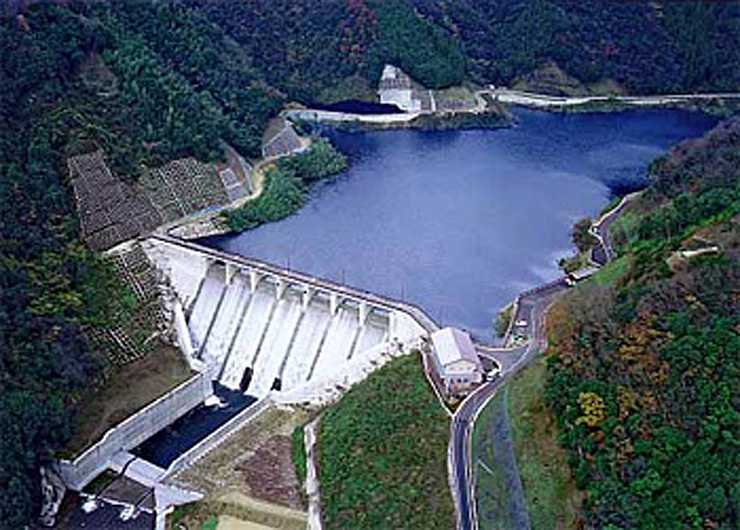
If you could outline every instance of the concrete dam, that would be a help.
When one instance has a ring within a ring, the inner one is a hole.
[[[295,403],[328,403],[394,356],[406,352],[439,327],[415,306],[245,257],[229,254],[157,233],[134,242],[154,267],[163,304],[168,310],[177,344],[195,374],[189,379],[107,431],[100,440],[72,460],[59,460],[54,467],[66,486],[79,492],[106,468],[140,483],[154,493],[158,528],[163,526],[165,508],[200,498],[202,494],[180,488],[168,479],[202,457],[271,405]],[[237,406],[224,402],[217,384],[257,399]],[[229,413],[205,434],[200,422],[209,422],[221,410]],[[176,430],[177,444],[169,437]]]
[[[147,255],[168,280],[176,296],[174,307],[176,329],[181,348],[194,365],[228,388],[262,398],[272,391],[290,395],[290,391],[317,381],[330,379],[349,362],[393,343],[406,343],[437,327],[427,319],[421,324],[408,314],[400,311],[391,302],[371,294],[247,258],[243,258],[164,236],[152,236],[143,243]]]

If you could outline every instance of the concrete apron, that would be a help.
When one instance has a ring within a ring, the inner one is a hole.
[[[164,530],[166,526],[166,515],[176,506],[203,499],[203,494],[168,485],[162,482],[166,475],[166,470],[128,452],[122,451],[113,456],[110,463],[113,470],[141,484],[146,487],[154,489],[155,503],[156,525],[157,530]]]

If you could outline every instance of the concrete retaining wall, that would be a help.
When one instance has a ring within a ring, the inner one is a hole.
[[[242,411],[202,440],[171,463],[168,468],[165,476],[171,476],[176,473],[185,469],[193,464],[223,442],[240,428],[248,421],[256,416],[273,403],[269,396]]]
[[[119,451],[127,451],[134,448],[160,430],[164,428],[202,402],[213,393],[210,377],[206,374],[198,374],[155,401],[106,432],[102,439],[72,461],[63,460],[58,462],[58,470],[67,487],[74,490],[80,490],[96,476],[107,468],[112,457]]]
[[[386,125],[402,123],[408,123],[422,114],[419,111],[406,113],[366,115],[322,110],[304,109],[306,110],[295,110],[285,111],[283,114],[286,118],[311,122],[332,123],[353,122],[377,125]]]

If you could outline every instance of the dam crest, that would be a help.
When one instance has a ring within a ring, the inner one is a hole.
[[[438,327],[426,316],[417,321],[412,313],[423,314],[418,309],[359,290],[248,258],[229,254],[165,236],[156,235],[144,240],[142,245],[149,258],[164,276],[175,295],[172,308],[179,345],[193,368],[209,373],[211,378],[228,388],[262,398],[272,391],[281,393],[286,401],[308,397],[298,389],[322,380],[333,380],[351,361],[378,354],[379,350],[408,344]]]

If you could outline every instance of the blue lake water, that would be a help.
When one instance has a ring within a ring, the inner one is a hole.
[[[358,133],[328,132],[334,142],[351,160],[349,171],[314,188],[310,202],[294,216],[241,234],[204,240],[206,244],[416,303],[440,323],[459,326],[484,339],[491,340],[491,325],[496,313],[521,291],[558,276],[557,259],[571,252],[570,229],[573,222],[584,216],[596,216],[612,197],[646,185],[645,171],[649,162],[678,141],[699,136],[717,122],[702,114],[665,110],[605,114],[560,115],[530,111],[517,111],[518,123],[512,128],[496,130],[425,132],[407,130]]]
[[[331,104],[312,103],[310,108],[321,110],[359,114],[394,114],[404,112],[394,104],[385,104],[355,100],[346,100]]]

